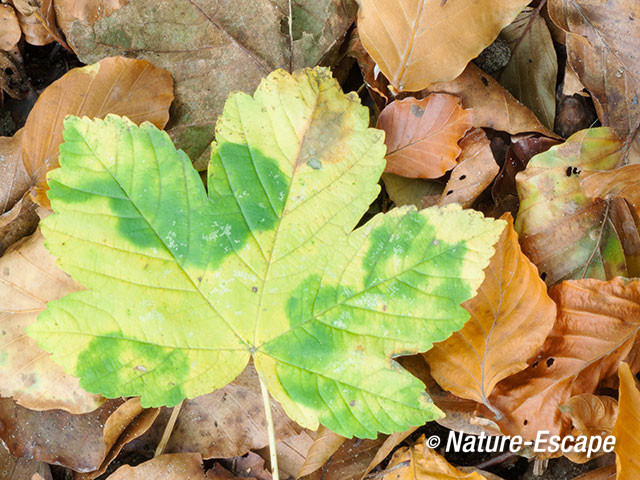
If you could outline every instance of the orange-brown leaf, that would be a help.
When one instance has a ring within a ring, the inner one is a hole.
[[[559,407],[572,397],[584,393],[594,393],[601,380],[615,374],[619,364],[627,355],[634,343],[640,324],[640,280],[630,281],[619,277],[607,282],[593,279],[566,281],[550,289],[550,296],[557,304],[558,314],[554,327],[536,357],[530,360],[530,366],[525,370],[504,380],[496,386],[490,400],[506,417],[499,423],[505,434],[518,434],[528,439],[535,438],[538,431],[545,430],[561,436],[567,434],[571,424],[570,417],[562,415]]]
[[[437,343],[425,356],[429,363],[432,375],[441,386],[455,395],[482,403],[491,408],[488,399],[495,385],[505,378],[526,368],[528,360],[543,343],[554,323],[557,308],[547,293],[544,282],[539,278],[537,269],[522,253],[510,214],[506,214],[508,224],[496,246],[496,252],[485,272],[485,278],[476,296],[462,305],[472,316],[462,329],[443,342]]]
[[[396,90],[418,91],[435,82],[451,80],[461,73],[465,66],[497,37],[501,29],[510,23],[529,2],[525,0],[502,0],[498,7],[493,0],[450,0],[446,3],[430,0],[361,0],[358,16],[358,26],[362,43]]]
[[[458,97],[445,94],[434,94],[420,100],[411,97],[392,103],[381,112],[377,126],[386,132],[387,162],[386,172],[413,178],[438,178],[456,165],[456,160],[461,150],[457,143],[472,126],[472,112],[462,108]]]
[[[621,363],[618,368],[618,373],[620,384],[618,417],[614,426],[613,433],[616,438],[616,444],[615,448],[617,472],[617,480],[637,480],[640,476],[640,441],[640,392],[637,388],[635,378],[626,363]]]
[[[150,479],[159,480],[205,480],[201,456],[196,453],[183,453],[181,454],[169,454],[161,455],[150,460],[133,467],[126,465],[119,468],[106,479],[108,480],[146,480]]]
[[[7,4],[0,4],[0,49],[7,51],[11,50],[16,45],[20,39],[22,34],[19,22],[15,11],[11,5]]]
[[[97,20],[103,16],[108,17],[116,10],[126,4],[128,0],[55,0],[55,9],[57,22],[64,31],[67,31],[74,20],[86,21],[88,25],[93,25]]]
[[[37,187],[37,202],[44,206],[48,206],[48,200],[45,195],[47,171],[58,166],[58,148],[62,140],[63,120],[68,115],[84,116],[102,118],[109,112],[128,117],[137,124],[148,120],[159,128],[165,127],[169,117],[169,107],[173,99],[173,82],[168,72],[156,67],[144,60],[138,60],[121,57],[111,57],[89,66],[73,69],[44,90],[30,113],[25,125],[22,137],[22,149],[25,168]]]
[[[465,208],[469,208],[478,197],[493,181],[499,171],[499,167],[495,161],[488,138],[482,129],[473,129],[459,142],[462,151],[458,159],[458,163],[454,169],[437,205],[445,205],[451,203],[459,203]]]
[[[613,197],[622,197],[632,204],[636,211],[640,214],[640,164],[627,165],[610,171],[603,171],[591,172],[581,180],[581,186],[587,195],[591,197],[600,197],[604,198]]]

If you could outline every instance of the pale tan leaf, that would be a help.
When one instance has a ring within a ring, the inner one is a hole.
[[[0,4],[0,49],[7,51],[11,50],[17,44],[20,39],[22,34],[19,22],[14,9],[8,4]]]
[[[618,416],[613,431],[617,441],[615,449],[616,454],[617,480],[637,480],[640,476],[640,458],[637,454],[640,450],[640,392],[637,387],[635,379],[626,363],[621,363],[618,368],[618,373],[620,384]]]
[[[195,453],[183,453],[181,454],[169,454],[161,455],[134,467],[127,465],[122,466],[107,478],[107,480],[146,480],[150,479],[159,480],[205,480],[205,477],[202,466],[202,460],[199,454]]]

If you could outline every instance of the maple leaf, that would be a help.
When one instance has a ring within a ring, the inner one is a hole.
[[[147,122],[139,127],[124,118],[111,115],[102,121],[68,117],[60,150],[60,168],[49,173],[50,198],[55,214],[41,222],[48,249],[59,258],[60,266],[87,289],[51,302],[27,332],[88,390],[110,397],[140,396],[143,406],[173,405],[224,386],[242,372],[251,357],[263,382],[292,418],[311,429],[320,422],[341,435],[374,438],[378,432],[402,431],[440,415],[419,381],[391,358],[396,355],[424,351],[462,326],[469,316],[459,304],[474,296],[505,223],[453,205],[419,211],[409,206],[378,215],[359,229],[353,230],[381,189],[377,183],[385,166],[383,132],[369,128],[369,113],[354,94],[345,95],[327,69],[319,68],[290,74],[279,69],[264,79],[254,96],[232,93],[218,122],[208,171],[208,193],[185,153],[175,148],[166,134]]]

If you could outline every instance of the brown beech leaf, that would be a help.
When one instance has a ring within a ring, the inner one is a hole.
[[[383,110],[378,119],[377,128],[384,130],[386,134],[387,156],[386,172],[413,178],[438,178],[456,165],[456,160],[461,150],[457,143],[471,127],[473,115],[472,111],[463,109],[460,104],[460,99],[454,95],[442,94],[435,94],[419,100],[412,97],[393,102]]]
[[[578,476],[573,478],[572,480],[614,480],[616,477],[616,464],[601,467]]]
[[[319,429],[314,433],[315,438],[307,453],[304,463],[297,474],[296,479],[310,474],[323,467],[331,457],[347,439],[333,432],[324,426],[320,425]]]
[[[46,45],[56,40],[51,34],[57,28],[53,3],[53,0],[13,0],[13,4],[17,11],[17,15],[20,26],[27,42],[33,45],[39,46]]]
[[[543,343],[553,325],[556,314],[556,306],[547,293],[545,284],[538,276],[537,268],[525,257],[520,248],[511,216],[507,214],[503,218],[509,221],[496,246],[496,252],[485,271],[485,279],[474,298],[464,303],[463,307],[470,313],[470,319],[463,328],[444,341],[436,344],[425,356],[430,366],[431,374],[442,387],[457,396],[481,403],[494,410],[488,399],[496,384],[507,377],[526,368],[528,360]]]
[[[628,137],[629,147],[633,144],[636,155],[640,153],[640,136],[638,132],[640,125],[640,35],[637,24],[640,13],[640,3],[632,0],[604,0],[596,2],[585,0],[550,0],[548,3],[549,13],[553,21],[566,32],[567,62],[591,94],[599,117],[603,125],[611,126],[620,137],[624,138]]]
[[[358,26],[362,43],[378,65],[380,69],[397,91],[419,91],[433,83],[451,80],[460,74],[467,64],[493,42],[504,26],[508,25],[529,2],[525,0],[503,0],[498,7],[492,0],[478,0],[471,2],[464,0],[450,0],[445,3],[429,0],[360,0],[361,7],[358,13]]]
[[[48,301],[57,299],[82,287],[56,266],[56,258],[44,247],[42,234],[38,231],[12,246],[0,260],[0,395],[13,397],[19,405],[36,410],[61,409],[74,413],[82,413],[94,410],[105,401],[99,396],[88,393],[80,387],[78,379],[64,372],[62,368],[50,359],[50,355],[39,348],[36,342],[25,334],[25,328],[36,320],[37,315],[45,308]]]
[[[17,458],[13,456],[0,444],[0,479],[3,480],[52,480],[51,474],[49,466],[45,463],[26,458]]]
[[[38,99],[28,117],[22,135],[22,152],[24,165],[36,188],[35,200],[41,205],[46,206],[50,205],[46,196],[46,172],[58,166],[58,148],[62,140],[63,120],[68,115],[102,118],[110,113],[126,116],[138,124],[147,121],[162,129],[169,119],[169,107],[173,99],[173,82],[168,72],[156,67],[144,60],[135,60],[122,57],[114,57],[102,60],[96,64],[71,70],[44,90]]]
[[[253,366],[249,366],[230,384],[212,393],[184,401],[165,451],[169,453],[199,452],[204,459],[241,456],[252,450],[268,446],[267,430],[259,382],[258,374]],[[286,414],[280,405],[272,400],[272,413],[277,441],[299,433],[299,428]]]
[[[497,206],[497,212],[502,213],[509,212],[515,215],[518,209],[519,203],[518,195],[516,185],[516,174],[525,169],[530,159],[534,156],[547,150],[553,146],[559,143],[557,140],[545,137],[535,137],[530,136],[516,140],[508,147],[504,163],[492,187],[492,196]]]
[[[527,132],[536,132],[549,137],[557,137],[543,125],[530,110],[516,99],[507,91],[491,76],[485,73],[471,62],[461,75],[449,82],[437,83],[430,86],[420,95],[433,92],[451,93],[460,97],[464,108],[474,108],[473,126],[479,128],[487,127],[496,130],[516,134]]]
[[[171,73],[176,83],[176,99],[171,112],[172,120],[167,130],[178,147],[184,150],[199,168],[205,169],[209,159],[208,149],[214,136],[215,124],[231,91],[253,92],[263,78],[278,68],[290,70],[314,66],[340,44],[355,17],[357,6],[355,0],[258,0],[244,1],[172,0],[170,8],[159,8],[158,0],[138,0],[129,2],[109,15],[101,17],[91,25],[86,21],[74,20],[64,31],[69,43],[85,64],[114,55],[123,55],[147,60]],[[293,13],[289,29],[289,5]]]
[[[504,417],[499,423],[504,433],[510,435],[518,434],[527,439],[535,439],[537,431],[549,431],[551,435],[563,436],[569,433],[572,421],[558,409],[573,396],[585,393],[594,393],[600,381],[615,374],[619,364],[626,356],[633,345],[640,325],[640,281],[630,281],[619,277],[607,282],[591,279],[566,281],[549,289],[550,296],[557,303],[558,313],[553,329],[527,369],[504,380],[498,384],[490,398],[492,405],[501,411]]]
[[[626,363],[621,363],[618,368],[618,373],[620,384],[618,416],[613,431],[616,441],[615,451],[616,455],[617,480],[635,480],[640,478],[640,459],[638,455],[640,448],[640,392],[637,387],[635,378]]]
[[[640,275],[640,220],[634,209],[623,198],[595,199],[588,196],[581,186],[581,179],[597,171],[611,171],[621,164],[623,153],[622,143],[608,127],[583,130],[573,135],[563,144],[555,146],[531,159],[526,169],[516,175],[520,204],[515,226],[519,234],[523,252],[536,264],[549,286],[566,279],[589,278],[608,279],[618,276],[632,277]]]
[[[591,437],[597,436],[602,437],[602,442],[604,442],[606,437],[612,435],[612,431],[617,417],[618,409],[618,403],[614,398],[606,396],[599,396],[588,393],[573,396],[563,405],[559,407],[562,412],[570,417],[573,427],[571,434],[574,437],[582,436]],[[585,463],[593,459],[606,453],[602,451],[598,452],[592,452],[588,458],[586,452],[579,452],[572,449],[563,453],[565,456],[575,463]]]
[[[179,454],[164,454],[133,467],[126,465],[119,468],[112,474],[107,477],[107,480],[146,480],[150,479],[157,480],[205,480],[202,464],[202,459],[200,455],[196,453],[183,453]]]
[[[466,473],[458,469],[450,464],[434,450],[428,447],[425,435],[422,435],[412,447],[402,447],[395,452],[388,466],[380,475],[382,480],[487,480],[488,477],[486,477],[477,472]]]
[[[308,455],[308,453],[314,441],[315,432],[305,428],[301,433],[289,437],[277,442],[277,457],[280,474],[286,478],[297,478],[298,474],[303,466]],[[270,458],[269,446],[256,451],[265,460]]]
[[[469,208],[482,192],[491,184],[498,173],[499,169],[492,152],[490,142],[482,129],[473,129],[460,141],[461,153],[458,159],[458,163],[454,168],[437,205],[445,205],[451,203],[459,203],[465,208]]]
[[[7,212],[20,200],[29,187],[30,183],[29,177],[23,165],[20,145],[21,141],[22,129],[15,133],[13,137],[0,137],[0,214]],[[4,9],[0,4],[0,12]]]
[[[525,8],[513,22],[501,31],[500,38],[507,42],[512,52],[509,62],[499,76],[500,83],[516,98],[529,108],[546,127],[553,131],[556,106],[556,87],[558,66],[556,53],[551,36],[545,21],[534,8]]]
[[[17,44],[21,37],[22,33],[16,13],[10,4],[0,4],[0,50],[9,51]]]
[[[71,28],[71,23],[77,20],[92,25],[100,18],[104,16],[108,17],[116,10],[128,3],[128,0],[55,0],[55,7],[56,19],[58,24],[62,30],[67,31]]]
[[[640,164],[627,165],[610,171],[603,171],[591,172],[581,180],[581,186],[588,196],[605,198],[616,197],[623,197],[631,204],[640,215]]]

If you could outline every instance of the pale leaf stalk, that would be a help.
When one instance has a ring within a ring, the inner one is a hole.
[[[173,409],[162,436],[160,442],[159,442],[155,452],[154,457],[157,457],[163,454],[167,444],[173,431],[176,422],[182,406],[184,402],[184,400],[177,405]]]
[[[272,480],[279,480],[279,476],[274,426],[268,391],[262,373],[259,373],[260,384],[263,401],[268,432],[269,446],[272,475]]]

